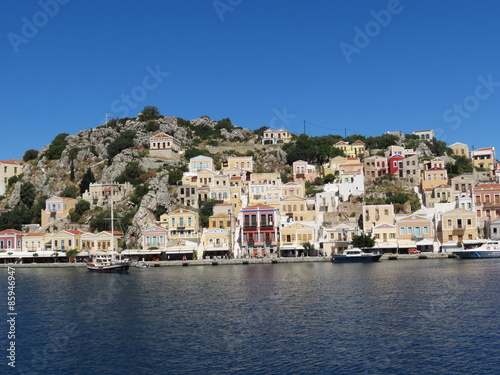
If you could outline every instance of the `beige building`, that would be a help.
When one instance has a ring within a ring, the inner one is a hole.
[[[283,128],[281,128],[277,130],[271,129],[273,128],[269,128],[264,131],[262,139],[262,144],[278,144],[287,143],[291,141],[292,137],[292,133],[287,130]]]
[[[315,211],[309,211],[307,208],[307,203],[306,198],[302,197],[294,196],[290,196],[281,200],[281,206],[280,213],[281,217],[286,216],[292,221],[313,221],[315,217]]]
[[[330,256],[335,253],[335,254],[342,253],[342,251],[347,249],[352,241],[354,236],[359,234],[359,228],[353,223],[340,223],[329,228],[323,227],[322,230],[322,235],[320,241],[320,246],[323,250],[325,255]]]
[[[215,171],[213,158],[212,158],[208,156],[200,155],[190,159],[189,166],[189,172],[194,173],[198,173],[199,171],[206,170],[211,171]]]
[[[113,183],[91,183],[89,186],[89,190],[85,191],[82,195],[82,199],[89,202],[94,208],[96,206],[101,207],[110,205],[111,199],[115,202],[119,202],[125,199],[134,192],[134,187],[131,183],[127,182],[123,184]]]
[[[475,185],[475,180],[472,174],[464,174],[457,176],[450,179],[450,185],[452,189],[452,196],[455,200],[461,197],[471,197],[472,195],[473,188]]]
[[[426,166],[427,169],[423,170],[422,174],[421,185],[422,189],[425,190],[432,189],[440,185],[448,185],[448,177],[446,169],[444,167],[444,161],[439,158],[435,158],[429,162]]]
[[[226,229],[217,228],[209,230],[204,233],[204,250],[203,257],[206,258],[207,257],[212,258],[216,256],[231,256],[234,245],[234,239],[230,231]]]
[[[365,158],[363,162],[364,166],[364,175],[366,179],[375,179],[383,176],[388,173],[388,163],[387,158],[379,156],[370,156],[372,157]]]
[[[43,227],[69,215],[70,211],[75,208],[77,201],[76,199],[65,197],[52,196],[46,200],[45,209],[41,209],[41,226]]]
[[[397,248],[396,230],[396,226],[392,224],[383,223],[377,225],[373,227],[372,235],[375,239],[376,243],[376,247],[382,248],[386,249]]]
[[[277,186],[281,186],[281,178],[280,173],[274,172],[270,172],[268,173],[252,173],[250,176],[250,183],[253,184],[266,185]]]
[[[478,239],[478,235],[476,217],[473,212],[457,208],[443,214],[441,220],[438,224],[438,238],[441,243],[456,241],[457,242],[462,242],[465,240],[473,240]]]
[[[18,163],[14,161],[0,161],[0,195],[4,195],[6,191],[8,185],[8,181],[10,178],[21,174],[23,170],[22,166]]]
[[[46,245],[50,244],[51,238],[51,233],[28,233],[23,236],[22,241],[22,249],[30,252],[43,251],[46,249]]]
[[[81,242],[81,246],[80,250],[86,252],[94,253],[95,252],[103,252],[110,251],[113,249],[116,251],[122,247],[123,233],[118,231],[110,232],[112,231],[104,231],[97,233],[91,233],[89,232],[81,234],[80,238]]]
[[[281,186],[281,196],[282,198],[286,198],[292,196],[306,197],[305,196],[305,184],[302,182],[290,182]]]
[[[366,233],[371,232],[372,228],[378,225],[383,224],[389,224],[393,225],[395,220],[394,207],[391,203],[386,205],[363,205],[363,229]]]
[[[300,256],[304,249],[303,244],[307,242],[312,243],[316,240],[316,235],[315,230],[313,226],[301,223],[295,222],[286,225],[280,229],[280,246],[279,250],[281,256]]]
[[[179,159],[179,152],[181,148],[180,142],[172,136],[165,133],[158,133],[150,138],[150,146],[149,155],[153,157],[159,157],[175,159]]]
[[[449,146],[450,150],[451,150],[453,155],[458,156],[462,156],[466,158],[469,158],[469,149],[467,145],[459,142],[457,142]]]
[[[323,176],[325,176],[329,174],[335,175],[339,170],[339,166],[343,164],[347,164],[348,162],[348,157],[338,156],[337,157],[331,158],[327,163],[323,164],[322,168],[323,170]]]
[[[496,165],[496,156],[494,147],[488,147],[486,148],[481,148],[470,152],[471,159],[474,166],[475,167],[487,169],[493,171]]]
[[[253,172],[253,158],[250,156],[230,156],[232,157],[228,157],[227,162],[224,168],[222,169],[227,169],[244,170],[248,172]]]

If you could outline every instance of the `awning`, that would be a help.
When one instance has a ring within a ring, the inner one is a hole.
[[[158,255],[162,253],[162,251],[160,250],[125,250],[120,253],[123,255]]]
[[[401,248],[413,248],[417,246],[416,242],[415,241],[407,240],[398,240],[398,246]]]
[[[433,245],[433,241],[425,239],[420,241],[419,241],[415,244],[418,246],[429,246]]]
[[[188,253],[193,253],[194,249],[183,247],[170,247],[164,252],[167,254],[178,254],[185,253],[190,254]]]
[[[384,242],[385,243],[381,243],[375,244],[377,245],[372,248],[397,248],[398,245],[394,243]]]
[[[230,250],[229,247],[223,247],[215,248],[211,247],[213,248],[205,248],[204,251],[207,252],[215,252],[228,251]]]
[[[283,245],[285,246],[280,246],[280,250],[304,250],[304,247],[301,245]]]

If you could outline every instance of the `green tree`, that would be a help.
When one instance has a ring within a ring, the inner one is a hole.
[[[60,159],[62,153],[66,147],[67,143],[66,138],[69,134],[65,133],[60,133],[54,138],[49,147],[46,153],[47,158],[50,160],[55,160]]]
[[[73,185],[67,185],[60,193],[59,195],[62,197],[75,198],[77,197],[77,188]]]
[[[27,162],[31,160],[36,160],[38,156],[39,153],[40,152],[34,149],[30,149],[26,151],[23,156],[23,161],[26,162]]]
[[[146,106],[141,112],[138,117],[139,121],[143,122],[160,118],[161,116],[158,108],[154,106]]]
[[[129,182],[136,187],[144,182],[144,178],[143,176],[145,173],[144,169],[140,165],[138,161],[135,161],[130,163],[126,166],[124,171],[115,179],[116,182],[121,183]]]
[[[76,255],[80,252],[76,249],[71,249],[67,251],[66,250],[66,255],[68,258],[69,262],[74,262]]]
[[[95,176],[94,175],[90,168],[89,167],[83,176],[79,186],[80,194],[82,194],[89,190],[90,184],[96,182]]]
[[[23,203],[26,207],[30,208],[33,206],[36,196],[36,188],[34,184],[30,182],[26,182],[21,185],[20,196],[22,205]]]
[[[136,132],[132,130],[126,130],[120,134],[115,140],[108,144],[107,150],[109,159],[111,159],[126,149],[134,146],[134,139],[136,135]]]
[[[304,242],[306,243],[302,243],[302,245],[304,248],[304,253],[308,256],[310,256],[316,253],[317,251],[314,244],[313,244],[309,242]]]
[[[361,235],[354,235],[352,239],[352,243],[354,247],[361,248],[361,249],[366,248],[370,248],[374,246],[375,244],[375,239],[370,236],[370,235],[363,233],[359,234]]]
[[[223,202],[221,201],[216,200],[212,199],[210,199],[200,203],[199,208],[199,212],[200,222],[201,226],[205,228],[209,226],[209,217],[213,215],[213,208],[216,204],[221,203]]]
[[[210,156],[210,152],[206,149],[192,148],[190,148],[185,151],[184,156],[187,161],[189,161],[191,158],[202,155],[206,156]]]
[[[155,121],[153,120],[151,120],[147,122],[145,127],[147,132],[155,132],[159,130],[160,129],[160,125]]]
[[[180,167],[169,172],[168,179],[169,186],[170,185],[176,185],[182,180],[183,172],[183,171]]]

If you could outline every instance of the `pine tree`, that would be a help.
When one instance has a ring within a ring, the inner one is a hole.
[[[88,168],[86,172],[82,178],[79,188],[80,188],[80,194],[82,194],[89,189],[90,184],[95,182],[96,180],[94,175],[90,168]]]

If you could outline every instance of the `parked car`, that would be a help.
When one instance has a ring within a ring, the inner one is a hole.
[[[416,249],[409,249],[408,253],[411,254],[419,254],[422,252]]]

